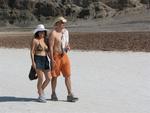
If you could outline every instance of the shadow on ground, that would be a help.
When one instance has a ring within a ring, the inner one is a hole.
[[[6,96],[1,96],[0,98],[0,102],[36,102],[38,100],[35,98],[28,98],[20,97]]]
[[[38,98],[27,98],[21,97],[7,96],[0,96],[0,102],[38,102],[37,99]],[[60,102],[69,102],[66,100],[62,100],[54,101],[50,99],[47,99],[47,101]],[[73,103],[75,102],[70,102]]]

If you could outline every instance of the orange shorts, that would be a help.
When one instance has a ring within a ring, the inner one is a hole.
[[[53,70],[52,71],[52,75],[53,77],[57,77],[61,74],[59,73],[62,73],[64,77],[69,77],[71,75],[70,66],[70,62],[67,54],[65,52],[63,56],[61,54],[55,53],[54,55],[54,59],[56,63]]]

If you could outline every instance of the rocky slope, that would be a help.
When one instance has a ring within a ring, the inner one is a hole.
[[[39,23],[39,22],[46,23],[47,23],[53,20],[53,18],[59,15],[62,15],[71,20],[74,21],[78,18],[85,19],[86,19],[109,18],[128,13],[135,13],[133,12],[139,13],[149,6],[149,4],[150,0],[0,0],[0,19],[1,19],[0,23],[1,27],[10,25],[23,26],[28,26]]]

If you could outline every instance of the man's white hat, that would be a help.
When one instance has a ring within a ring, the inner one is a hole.
[[[54,21],[54,26],[57,22],[61,21],[65,23],[68,21],[63,17],[61,16],[59,17],[57,17]]]
[[[34,34],[40,31],[49,31],[46,29],[45,28],[43,24],[39,24],[39,26],[38,24],[36,28],[33,32]]]

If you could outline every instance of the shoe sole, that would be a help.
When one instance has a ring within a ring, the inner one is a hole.
[[[75,99],[71,100],[67,100],[67,102],[74,102],[78,101],[78,99]]]
[[[51,99],[51,101],[58,101],[58,99]]]
[[[39,99],[37,101],[41,103],[46,103],[48,101]]]

